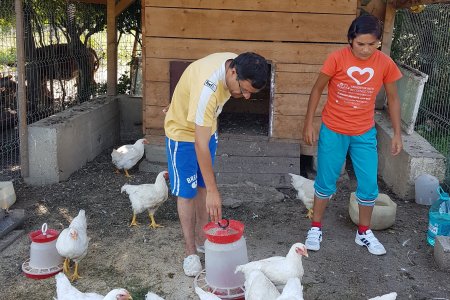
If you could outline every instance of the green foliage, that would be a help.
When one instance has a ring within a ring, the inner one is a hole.
[[[117,93],[120,94],[130,94],[131,90],[131,79],[128,75],[128,73],[127,71],[119,77],[117,85]]]
[[[16,58],[16,48],[8,48],[4,50],[2,49],[0,49],[0,65],[8,65],[10,66],[15,64]]]
[[[117,27],[119,32],[123,34],[131,34],[135,35],[136,34],[141,35],[141,0],[137,0],[132,4],[123,12],[117,17]]]

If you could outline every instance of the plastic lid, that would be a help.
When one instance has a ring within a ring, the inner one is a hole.
[[[29,236],[32,241],[38,243],[46,243],[54,240],[58,238],[59,234],[60,233],[56,230],[52,229],[48,229],[46,224],[45,222],[42,226],[41,230],[37,230],[30,233]]]
[[[244,224],[238,221],[234,220],[223,219],[217,223],[210,222],[203,227],[203,229],[207,238],[210,242],[221,244],[226,244],[234,242],[240,239],[243,234],[244,228]]]

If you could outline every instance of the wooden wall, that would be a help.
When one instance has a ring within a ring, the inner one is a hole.
[[[271,137],[277,138],[300,139],[310,91],[323,61],[330,52],[345,45],[347,29],[357,12],[357,0],[266,0],[262,1],[230,0],[145,0],[143,21],[144,51],[145,62],[144,67],[145,80],[144,95],[144,122],[145,134],[163,134],[163,107],[169,104],[169,61],[174,60],[194,60],[215,52],[234,52],[238,54],[247,51],[252,51],[260,54],[270,60],[275,71]],[[316,127],[320,125],[320,106],[315,121]],[[322,105],[326,99],[323,95]]]

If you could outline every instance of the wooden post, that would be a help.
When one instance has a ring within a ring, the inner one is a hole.
[[[20,147],[19,145],[20,156],[21,176],[24,178],[29,176],[29,166],[28,143],[27,113],[27,106],[25,83],[25,55],[24,32],[24,16],[22,0],[15,0],[16,26],[16,38],[17,60],[17,92],[16,96],[19,110],[18,114],[19,126],[19,135]]]
[[[107,96],[113,96],[117,95],[117,26],[115,12],[115,1],[107,1]]]
[[[395,20],[396,9],[392,3],[387,3],[384,23],[383,30],[383,41],[381,50],[385,53],[385,54],[390,55],[391,46],[392,42],[393,31]]]

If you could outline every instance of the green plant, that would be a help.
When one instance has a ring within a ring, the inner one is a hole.
[[[16,52],[16,48],[14,47],[11,48],[3,49],[0,50],[0,65],[7,65],[11,66],[15,64],[15,62],[17,59]]]
[[[117,85],[117,93],[120,94],[130,94],[131,88],[131,79],[128,75],[128,71],[127,71],[119,77]]]

